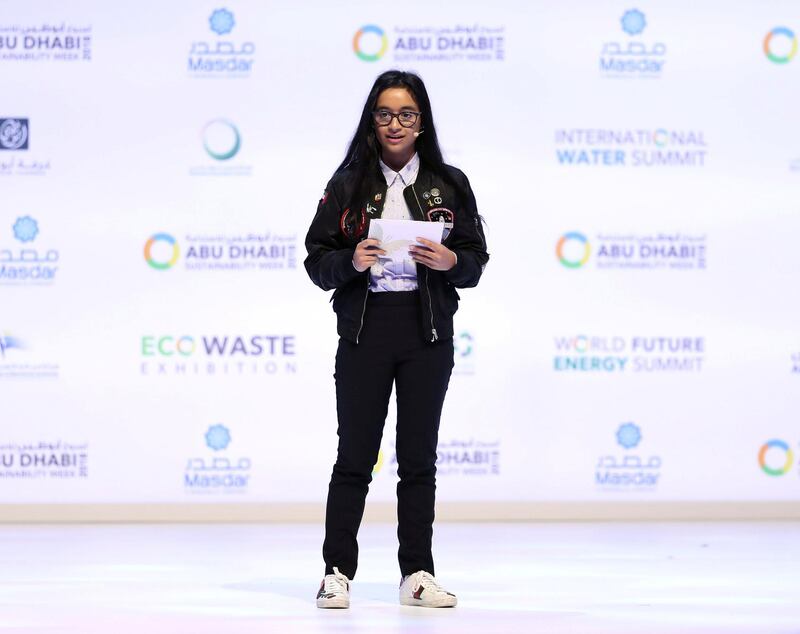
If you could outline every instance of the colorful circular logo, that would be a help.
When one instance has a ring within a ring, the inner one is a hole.
[[[177,351],[183,356],[189,356],[193,354],[196,348],[196,344],[193,337],[187,336],[182,336],[177,340],[176,347]],[[184,349],[183,344],[188,342],[189,348],[188,350]]]
[[[177,242],[171,235],[164,233],[159,233],[152,236],[146,243],[144,249],[144,256],[149,265],[154,268],[160,270],[165,270],[171,268],[177,261],[179,257],[179,248]],[[169,260],[163,261],[156,260],[152,253],[153,247],[159,242],[164,242],[172,247],[172,254]]]
[[[654,144],[658,147],[664,147],[667,145],[669,138],[669,132],[664,129],[656,129],[653,134],[653,140]]]
[[[785,27],[776,27],[766,35],[763,44],[764,53],[770,61],[781,64],[789,62],[796,55],[798,48],[798,40],[793,31]],[[772,51],[773,37],[782,38],[788,38],[790,43],[788,53],[781,55],[776,54]]]
[[[353,41],[353,48],[355,53],[361,60],[371,62],[379,60],[386,52],[388,48],[388,38],[383,30],[379,27],[375,25],[365,25],[358,30],[354,36]],[[365,52],[361,47],[361,39],[366,34],[376,35],[381,40],[380,48],[375,52]]]
[[[189,336],[182,336],[177,338],[170,336],[165,336],[158,339],[157,348],[159,353],[164,356],[171,356],[176,353],[172,351],[173,346],[177,353],[183,356],[190,356],[196,351],[196,343],[193,337]]]
[[[235,156],[241,148],[241,137],[238,130],[234,124],[229,121],[222,119],[217,119],[208,123],[203,130],[202,134],[204,147],[206,151],[212,158],[222,161],[227,160]]]
[[[794,457],[793,452],[787,443],[781,440],[777,440],[773,439],[764,444],[761,448],[758,455],[759,463],[764,472],[771,476],[779,476],[783,475],[789,471],[793,463]],[[785,462],[781,467],[777,468],[772,467],[767,464],[767,454],[772,449],[776,449],[785,452]]]
[[[591,249],[587,237],[578,232],[568,232],[557,242],[556,253],[558,258],[563,266],[570,268],[578,268],[586,264],[590,256]],[[576,259],[571,259],[564,253],[567,251],[573,251],[574,247],[572,243],[577,243],[582,244],[583,254]]]

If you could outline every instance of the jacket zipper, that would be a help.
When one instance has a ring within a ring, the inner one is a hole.
[[[366,280],[366,288],[362,310],[361,319],[358,331],[356,337],[356,345],[359,341],[360,334],[363,328],[366,306],[369,294],[370,279],[370,275],[371,274],[367,273]],[[382,204],[385,204],[386,196],[386,188],[381,193]],[[383,207],[381,207],[381,212],[378,217],[382,216]]]
[[[363,304],[361,317],[360,324],[356,337],[356,345],[359,341],[360,334],[363,328],[365,312],[368,298],[370,278],[369,274],[366,277],[366,290]]]
[[[427,293],[428,294],[430,318],[432,337],[431,342],[435,342],[438,340],[438,336],[434,321],[434,315],[430,290],[428,281],[429,277],[429,272],[426,266],[425,269],[425,281]],[[416,193],[413,182],[411,187],[421,215],[424,219],[424,213]]]
[[[434,324],[433,311],[430,291],[428,283],[429,272],[426,268],[426,287],[428,295],[430,312],[431,314],[431,321],[432,337],[431,342],[436,342],[438,338],[437,331]]]

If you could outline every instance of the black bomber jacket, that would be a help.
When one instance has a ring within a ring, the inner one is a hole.
[[[445,179],[435,174],[421,162],[416,181],[404,189],[404,197],[414,220],[442,222],[448,232],[442,243],[457,254],[457,264],[448,271],[437,271],[417,263],[417,277],[422,309],[423,329],[428,342],[453,337],[453,316],[457,309],[459,297],[456,288],[476,287],[489,258],[483,230],[474,195],[465,174],[453,166],[445,166],[449,178],[460,186],[460,193]],[[343,202],[354,199],[354,193],[358,185],[348,169],[334,175],[327,186],[305,239],[308,255],[304,263],[311,280],[323,290],[335,289],[332,300],[337,317],[337,332],[342,337],[357,344],[364,323],[369,285],[369,270],[358,272],[352,263],[355,248],[359,241],[367,237],[371,218],[381,218],[387,190],[385,179],[379,170],[368,176],[368,199],[363,201],[360,209],[342,208]]]

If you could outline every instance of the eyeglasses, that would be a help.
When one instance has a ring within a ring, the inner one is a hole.
[[[412,111],[402,111],[398,113],[394,113],[388,110],[377,110],[372,113],[375,124],[382,127],[390,125],[392,120],[396,117],[399,123],[402,127],[409,128],[413,126],[421,113]]]

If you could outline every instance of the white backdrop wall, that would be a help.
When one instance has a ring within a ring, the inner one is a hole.
[[[341,158],[375,75],[393,66],[419,72],[428,85],[446,158],[469,174],[483,216],[492,259],[478,289],[464,291],[456,323],[456,364],[440,431],[439,500],[468,502],[769,501],[790,504],[800,500],[800,291],[796,244],[800,233],[799,4],[791,1],[749,2],[411,2],[398,4],[270,1],[106,3],[5,0],[0,17],[0,500],[4,504],[262,503],[323,501],[336,448],[333,361],[337,338],[328,296],[310,283],[303,268],[304,236],[326,182]],[[389,414],[370,499],[389,501],[394,497],[393,414]]]

